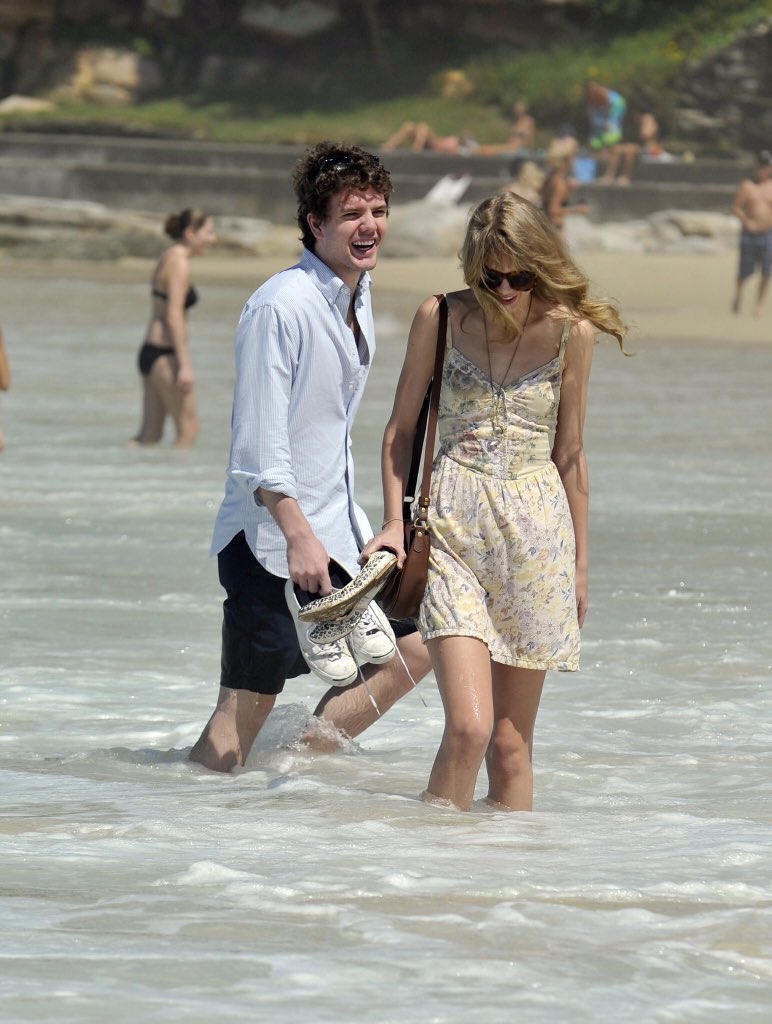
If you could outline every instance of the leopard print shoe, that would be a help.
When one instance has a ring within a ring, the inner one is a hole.
[[[351,633],[363,618],[365,612],[354,612],[341,618],[321,621],[316,623],[308,629],[308,638],[311,642],[321,646],[338,641]]]
[[[379,550],[370,557],[359,573],[344,586],[329,595],[308,602],[298,611],[298,618],[305,622],[318,622],[326,620],[338,620],[347,616],[354,612],[363,612],[397,564],[396,556],[392,552],[385,550]]]

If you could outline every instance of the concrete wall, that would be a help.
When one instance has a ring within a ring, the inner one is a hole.
[[[0,132],[0,192],[50,198],[92,200],[117,209],[138,209],[162,213],[188,206],[199,206],[216,215],[237,215],[263,218],[278,223],[294,223],[295,205],[291,185],[291,170],[304,147],[259,146],[76,135],[44,135]],[[667,208],[728,212],[737,183],[754,168],[736,161],[698,161],[691,163],[639,164],[629,187],[605,187],[592,183],[581,187],[590,204],[593,221],[637,219]],[[432,153],[395,152],[381,155],[395,180],[394,204],[421,199],[438,179],[446,174],[471,173],[472,181],[463,201],[475,202],[498,190],[511,179],[510,157],[454,157]]]

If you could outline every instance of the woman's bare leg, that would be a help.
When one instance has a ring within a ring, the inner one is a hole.
[[[143,407],[141,427],[130,443],[137,445],[155,444],[161,441],[166,413],[163,402],[150,376],[142,376],[143,392]]]
[[[482,641],[470,637],[450,636],[432,639],[427,642],[445,712],[445,729],[432,769],[424,797],[428,802],[439,801],[448,802],[462,810],[470,810],[477,777],[490,740],[493,724],[493,710],[491,664],[488,648]]]
[[[486,755],[486,761],[489,780],[488,800],[503,808],[524,811],[533,809],[533,775],[532,762],[534,729],[546,672],[512,667],[494,663],[492,668],[494,720],[493,731]]]
[[[175,447],[190,447],[196,439],[199,428],[195,390],[183,391],[176,383],[177,361],[171,358],[163,357],[156,360],[151,371],[151,380],[167,414],[171,416],[175,424],[176,432]]]
[[[407,121],[399,129],[382,144],[381,149],[387,151],[395,149],[404,143],[410,141],[414,138],[417,126],[414,122]]]

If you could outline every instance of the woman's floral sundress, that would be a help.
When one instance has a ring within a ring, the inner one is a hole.
[[[497,435],[492,418],[493,398],[489,376],[453,346],[450,322],[439,410],[440,450],[434,461],[429,516],[431,547],[428,581],[418,623],[423,639],[460,634],[484,641],[494,662],[531,669],[573,671],[579,668],[580,641],[575,596],[575,536],[566,494],[551,454],[554,441],[565,351],[571,320],[565,319],[557,357],[504,386],[503,390],[495,386],[503,431]]]

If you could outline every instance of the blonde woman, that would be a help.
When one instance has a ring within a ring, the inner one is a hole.
[[[132,443],[137,446],[160,442],[167,415],[173,419],[176,430],[176,447],[190,447],[195,440],[199,430],[194,374],[189,352],[188,311],[199,299],[191,281],[190,260],[207,250],[216,240],[212,218],[201,210],[186,209],[168,217],[163,228],[174,242],[161,256],[154,270],[151,281],[151,316],[144,342],[138,354],[138,365],[143,387],[143,405],[142,424]]]
[[[487,762],[489,803],[508,810],[530,810],[533,796],[532,751],[534,726],[547,670],[575,671],[579,664],[579,630],[588,608],[588,473],[582,438],[595,333],[613,334],[622,346],[625,327],[612,303],[589,297],[587,280],[572,261],[563,242],[541,209],[506,191],[481,203],[473,212],[460,255],[467,288],[448,294],[449,327],[440,403],[440,450],[434,464],[429,519],[432,545],[428,581],[418,626],[429,650],[445,711],[445,729],[423,799],[469,810],[482,760]],[[432,372],[438,321],[438,301],[432,296],[418,308],[410,333],[407,351],[383,445],[384,529],[363,549],[363,558],[381,547],[391,548],[404,559],[401,507],[417,415]]]

